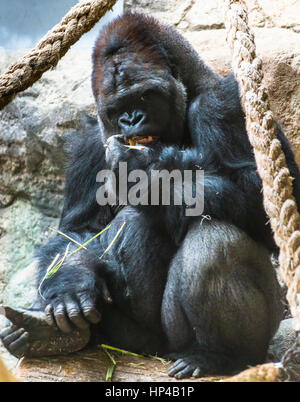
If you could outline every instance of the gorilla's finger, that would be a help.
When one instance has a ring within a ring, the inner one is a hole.
[[[183,359],[179,359],[172,365],[168,371],[168,375],[172,377],[175,376],[176,376],[177,373],[186,367],[186,363]]]
[[[10,325],[6,327],[0,332],[0,339],[2,339],[9,335],[10,334],[18,329],[17,326],[13,325]]]
[[[52,326],[56,326],[56,323],[53,314],[53,308],[51,304],[48,304],[45,309],[45,318],[48,325]]]
[[[182,363],[186,364],[185,363],[184,359],[180,358],[181,359],[178,359],[172,364],[171,369],[175,369],[177,366],[182,365]]]
[[[104,301],[108,303],[112,303],[112,298],[107,286],[106,282],[103,279],[100,284],[101,292],[102,297]]]
[[[28,344],[29,334],[26,332],[24,332],[20,337],[13,342],[7,347],[9,351],[14,354],[18,357],[20,357],[24,355],[29,346]]]
[[[84,295],[79,296],[81,309],[84,315],[87,320],[94,324],[96,324],[100,321],[101,317],[101,315],[95,307],[95,303],[91,299]]]
[[[186,364],[187,365],[174,375],[175,378],[178,379],[186,378],[191,376],[194,370],[193,366]]]
[[[80,329],[85,329],[89,327],[89,323],[85,320],[83,316],[80,308],[77,301],[74,300],[70,297],[69,297],[65,299],[65,305],[67,314],[70,320],[74,325]]]
[[[6,347],[19,338],[25,331],[24,327],[19,329],[9,334],[5,337],[4,337],[2,341],[4,346]]]
[[[203,373],[201,369],[202,368],[197,367],[199,368],[196,368],[193,372],[192,377],[197,378],[201,377],[202,374],[203,376]]]
[[[65,307],[63,303],[59,303],[56,307],[55,305],[53,309],[53,313],[56,323],[57,327],[63,332],[65,333],[69,333],[72,332],[72,328],[70,323],[67,317]]]

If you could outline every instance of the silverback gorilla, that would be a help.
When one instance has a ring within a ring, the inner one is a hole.
[[[92,87],[97,107],[100,126],[70,140],[64,205],[59,229],[82,245],[110,224],[108,229],[82,249],[66,259],[60,269],[52,276],[42,282],[47,270],[57,255],[63,256],[68,245],[70,252],[79,246],[59,234],[38,251],[37,300],[29,310],[15,310],[5,306],[7,317],[14,323],[2,331],[0,336],[5,347],[16,356],[31,356],[65,353],[83,348],[88,342],[105,343],[136,352],[164,355],[174,361],[168,374],[177,378],[218,373],[229,373],[264,361],[269,341],[278,327],[281,315],[277,280],[269,257],[276,249],[262,204],[261,183],[245,128],[244,116],[239,99],[238,85],[232,76],[222,78],[207,67],[186,40],[172,28],[160,24],[152,18],[137,14],[124,14],[102,30],[93,50]],[[119,175],[119,162],[127,162],[128,173],[136,169],[143,170],[149,176],[153,170],[204,170],[204,210],[202,216],[186,216],[186,205],[177,205],[172,195],[169,205],[99,205],[96,200],[98,172],[106,168]],[[300,201],[299,173],[289,144],[278,125],[278,133],[294,182],[294,197]],[[144,147],[128,146],[133,140]],[[103,252],[113,244],[110,252]]]

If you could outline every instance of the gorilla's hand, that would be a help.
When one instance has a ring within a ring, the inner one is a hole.
[[[124,158],[124,154],[127,152],[128,148],[125,147],[123,136],[119,135],[115,135],[108,138],[105,144],[106,151],[105,154],[107,165],[113,170],[117,169],[118,167],[119,162]]]
[[[61,269],[52,276],[44,281],[42,287],[42,296],[46,304],[45,313],[48,324],[56,326],[65,333],[69,333],[73,330],[77,328],[81,330],[86,329],[90,323],[97,324],[101,318],[101,313],[98,311],[104,303],[110,303],[112,300],[109,291],[105,282],[102,278],[96,277],[94,273],[81,266],[62,266]]]
[[[124,136],[119,135],[115,135],[108,138],[105,145],[106,149],[106,161],[108,166],[111,170],[116,171],[119,169],[119,162],[127,162],[127,169],[128,173],[135,169],[146,169],[153,161],[155,157],[155,147],[141,146],[140,145],[134,146],[130,146],[125,143]]]

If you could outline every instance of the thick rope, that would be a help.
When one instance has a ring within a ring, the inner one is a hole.
[[[0,110],[4,108],[14,97],[17,93],[24,90],[29,87],[41,77],[45,71],[56,66],[58,62],[75,42],[85,33],[91,29],[107,11],[111,9],[117,0],[83,0],[70,9],[70,10],[61,21],[51,29],[29,53],[9,67],[0,77]]]
[[[280,250],[279,258],[281,275],[288,288],[287,298],[293,315],[296,319],[298,332],[300,328],[300,217],[295,200],[293,196],[292,178],[286,164],[285,156],[276,134],[276,124],[269,106],[268,95],[263,83],[262,61],[257,57],[253,33],[249,30],[246,6],[244,0],[225,0],[225,24],[227,32],[227,39],[233,51],[233,71],[239,83],[243,107],[246,115],[246,125],[249,139],[253,147],[258,171],[263,184],[264,207],[270,219],[270,223],[274,234],[274,239]],[[258,366],[255,372],[258,381],[265,381],[275,376],[281,379],[299,380],[299,366],[296,361],[299,359],[300,343],[299,337],[294,346],[287,352],[282,361],[283,367],[268,365]],[[247,381],[248,376],[247,372],[242,372],[238,379]]]
[[[243,107],[246,115],[246,125],[249,139],[253,147],[258,171],[263,183],[264,207],[269,217],[275,240],[280,249],[279,259],[282,277],[288,288],[287,298],[289,302],[293,316],[297,318],[298,330],[300,329],[300,218],[295,200],[292,193],[292,178],[286,164],[285,156],[276,134],[276,125],[269,104],[267,91],[262,82],[263,76],[261,59],[257,57],[253,34],[249,29],[247,17],[247,9],[243,0],[225,0],[225,24],[227,31],[227,39],[233,51],[233,71],[239,83]]]

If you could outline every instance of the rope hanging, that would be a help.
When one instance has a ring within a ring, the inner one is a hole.
[[[90,30],[108,10],[110,10],[116,2],[116,0],[83,0],[70,9],[70,10],[60,22],[51,29],[29,53],[9,67],[4,73],[0,75],[0,110],[4,108],[8,103],[12,101],[16,94],[28,88],[42,76],[44,72],[51,68],[55,67],[58,62],[66,53],[69,49],[82,35]]]
[[[286,164],[285,156],[276,135],[276,125],[269,104],[267,91],[262,82],[263,76],[261,59],[257,57],[253,34],[248,25],[247,9],[244,0],[225,0],[225,24],[227,32],[227,40],[232,48],[233,56],[233,71],[239,83],[242,102],[246,118],[246,125],[249,139],[253,147],[258,171],[263,184],[264,207],[270,219],[275,241],[280,249],[279,259],[281,276],[288,288],[287,298],[293,315],[296,319],[298,332],[300,328],[300,217],[295,200],[292,194],[292,178]],[[279,376],[299,379],[299,367],[294,362],[299,358],[300,344],[299,337],[294,346],[283,358],[283,370],[277,370]],[[267,368],[264,372],[268,375],[271,369]],[[274,374],[275,364],[272,368]],[[264,377],[259,379],[264,382]],[[239,375],[243,377],[243,373]]]
[[[253,33],[249,29],[245,4],[243,0],[225,0],[225,23],[227,31],[227,39],[233,51],[233,71],[239,83],[242,101],[246,117],[246,125],[249,139],[253,147],[258,171],[263,183],[264,207],[269,217],[275,240],[280,250],[279,260],[283,279],[288,287],[288,292],[287,296],[293,316],[297,318],[298,330],[300,329],[300,219],[295,200],[292,194],[292,178],[286,165],[285,156],[276,135],[276,127],[272,112],[270,110],[267,91],[262,82],[263,77],[261,60],[256,56],[256,52]]]

